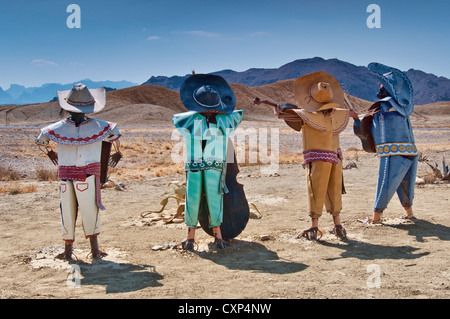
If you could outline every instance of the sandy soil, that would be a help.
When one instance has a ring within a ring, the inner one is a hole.
[[[101,190],[106,211],[102,212],[102,232],[99,238],[100,245],[109,255],[99,262],[89,259],[89,245],[83,234],[81,222],[77,226],[75,251],[78,261],[70,263],[53,259],[63,248],[60,232],[58,181],[38,181],[33,173],[36,167],[52,167],[48,160],[34,146],[17,143],[22,140],[32,141],[37,129],[1,129],[0,134],[6,144],[1,154],[3,164],[21,171],[22,178],[18,182],[5,181],[0,184],[36,185],[38,191],[15,195],[0,193],[0,298],[26,298],[179,299],[280,298],[284,299],[367,298],[425,298],[446,299],[450,297],[450,217],[448,213],[450,185],[441,183],[417,185],[414,208],[417,220],[406,223],[399,218],[404,212],[395,196],[384,215],[384,225],[368,226],[355,221],[370,214],[376,186],[378,159],[372,155],[357,150],[360,146],[350,130],[343,132],[342,138],[346,164],[353,162],[357,168],[343,170],[347,194],[343,195],[342,222],[348,233],[348,240],[343,241],[328,232],[332,227],[331,217],[324,213],[319,222],[325,234],[318,243],[294,238],[300,231],[310,226],[306,208],[305,172],[298,161],[281,164],[275,174],[264,174],[263,165],[241,165],[238,180],[244,187],[248,200],[256,205],[263,217],[250,219],[244,231],[231,242],[231,247],[224,251],[216,251],[209,246],[213,239],[200,229],[197,236],[197,252],[185,252],[170,248],[185,238],[187,228],[181,223],[166,223],[140,217],[141,212],[159,209],[162,196],[172,180],[184,181],[184,175],[179,173],[157,177],[149,170],[127,173],[148,155],[130,156],[131,149],[123,149],[125,157],[111,176],[111,180],[123,188],[107,187]],[[417,145],[427,158],[440,164],[443,156],[450,158],[449,130],[416,130]],[[123,144],[145,140],[147,136],[168,137],[170,130],[140,130],[124,129]],[[280,125],[280,141],[283,148],[300,154],[299,137]],[[419,177],[427,174],[432,170],[425,164],[420,162]],[[167,215],[176,208],[175,202],[169,202]]]

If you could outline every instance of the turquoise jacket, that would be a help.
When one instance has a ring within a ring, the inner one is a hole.
[[[223,191],[227,192],[226,186],[224,182],[226,169],[228,139],[234,132],[243,119],[243,110],[237,110],[230,114],[216,114],[216,120],[217,124],[207,123],[206,119],[202,114],[193,111],[175,114],[172,120],[175,126],[185,138],[186,154],[185,171],[202,170],[214,169],[222,171]]]

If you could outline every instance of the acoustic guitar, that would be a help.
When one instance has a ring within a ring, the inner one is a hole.
[[[376,153],[375,143],[374,142],[370,129],[372,121],[373,115],[372,114],[366,115],[361,120],[357,121],[355,119],[353,129],[355,134],[361,141],[364,151],[371,153]],[[356,112],[349,99],[347,95],[348,94],[344,94],[344,99],[346,107],[350,110]]]

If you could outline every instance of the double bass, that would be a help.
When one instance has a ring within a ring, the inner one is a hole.
[[[248,222],[250,215],[250,209],[243,187],[243,185],[237,182],[237,175],[239,172],[233,143],[229,137],[227,148],[227,158],[234,158],[233,162],[228,162],[227,165],[225,182],[228,189],[228,193],[223,194],[223,220],[220,227],[222,236],[224,240],[232,239],[239,235],[245,228]],[[203,190],[198,219],[200,224],[200,225],[205,232],[211,236],[214,236],[212,228],[209,227],[209,211],[205,194]]]

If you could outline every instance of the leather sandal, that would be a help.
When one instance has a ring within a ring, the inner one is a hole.
[[[229,244],[222,239],[216,238],[215,238],[214,242],[214,246],[219,250],[222,250],[227,248],[228,246],[229,248]]]
[[[317,228],[319,227],[313,227],[309,229],[307,229],[298,234],[295,238],[301,238],[303,237],[307,239],[308,240],[320,240],[321,236],[322,238],[322,232]],[[319,234],[319,238],[318,236]]]
[[[66,242],[65,245],[64,252],[61,253],[54,257],[61,260],[72,261],[73,259],[74,254],[73,253],[73,244],[70,242]]]
[[[345,228],[341,225],[335,225],[332,231],[332,233],[336,235],[338,238],[343,239],[347,239],[347,234]]]
[[[96,236],[88,238],[90,239],[91,251],[89,255],[93,258],[91,259],[100,259],[107,256],[108,254],[105,252],[99,249],[98,243],[97,236]]]
[[[194,251],[194,246],[195,242],[194,239],[186,239],[176,246],[178,248],[182,247],[181,248],[181,249],[189,251]]]
[[[412,214],[410,215],[406,214],[402,216],[401,219],[406,220],[412,220],[417,218]]]

